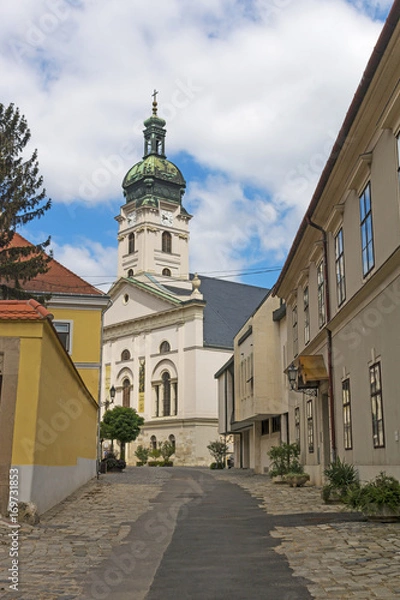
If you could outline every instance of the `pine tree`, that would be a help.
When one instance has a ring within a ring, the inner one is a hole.
[[[0,297],[4,299],[15,298],[25,298],[29,295],[23,290],[22,285],[40,273],[46,273],[51,256],[45,255],[45,249],[50,245],[50,236],[44,243],[22,247],[10,247],[16,229],[36,218],[40,218],[51,207],[51,200],[46,197],[46,192],[43,186],[43,178],[39,174],[39,168],[36,149],[30,158],[25,156],[24,152],[31,136],[25,117],[20,115],[19,109],[12,104],[7,107],[0,103]]]

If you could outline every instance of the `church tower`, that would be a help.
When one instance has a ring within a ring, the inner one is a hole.
[[[189,281],[189,222],[191,217],[182,205],[182,198],[185,192],[186,182],[178,167],[166,159],[165,148],[166,122],[157,115],[156,91],[154,92],[152,114],[144,123],[144,158],[132,167],[125,176],[122,185],[126,202],[121,208],[120,215],[116,218],[119,224],[118,239],[119,243],[118,260],[118,276],[123,277],[133,277],[139,279],[146,274],[162,279],[171,278],[175,281]]]

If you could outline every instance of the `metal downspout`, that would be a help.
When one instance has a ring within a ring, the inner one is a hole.
[[[328,253],[327,232],[320,226],[313,222],[307,214],[306,218],[307,224],[318,230],[322,233],[323,239],[324,267],[324,278],[326,283],[325,288],[326,323],[328,354],[328,378],[329,404],[331,419],[331,445],[332,461],[334,461],[336,457],[336,440],[335,417],[334,389],[333,380],[333,362],[332,339],[332,333],[329,327],[330,319],[331,321],[330,298],[329,278],[328,259]]]

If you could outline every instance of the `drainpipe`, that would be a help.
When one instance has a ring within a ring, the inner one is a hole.
[[[316,229],[322,233],[323,244],[324,264],[325,294],[327,342],[328,356],[328,383],[329,405],[331,421],[331,445],[332,461],[334,461],[336,457],[336,441],[335,418],[334,388],[333,381],[333,362],[332,339],[332,333],[329,328],[329,324],[331,319],[330,300],[329,278],[328,259],[328,250],[327,233],[323,228],[312,221],[310,217],[306,214],[306,220],[308,225]]]

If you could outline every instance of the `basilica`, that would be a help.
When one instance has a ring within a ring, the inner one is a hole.
[[[116,219],[118,223],[118,277],[109,291],[110,305],[104,315],[101,400],[105,404],[109,399],[109,389],[116,389],[114,404],[133,407],[145,420],[140,437],[127,448],[127,463],[135,464],[134,450],[137,444],[155,448],[167,439],[175,446],[174,465],[207,465],[212,461],[206,445],[218,438],[218,404],[215,374],[232,355],[234,335],[268,294],[267,289],[189,273],[189,228],[192,217],[183,205],[186,182],[179,168],[166,158],[166,122],[157,115],[157,103],[154,99],[151,117],[144,121],[144,158],[132,167],[125,176],[122,185],[125,200]]]

